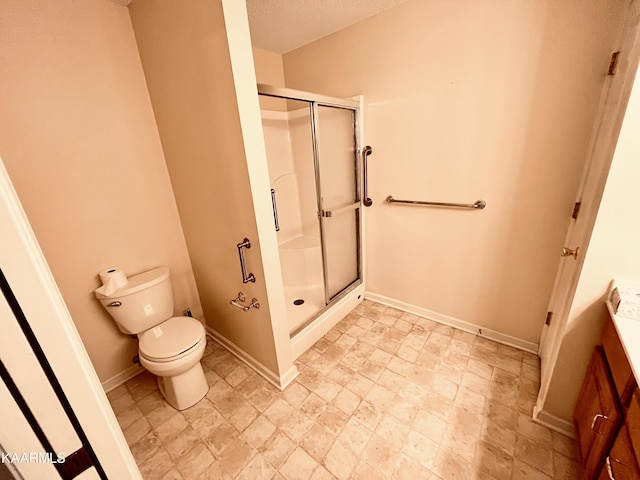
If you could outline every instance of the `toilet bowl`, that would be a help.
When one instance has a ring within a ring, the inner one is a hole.
[[[204,329],[201,323],[191,317],[173,317],[158,326],[144,332],[139,337],[139,357],[141,365],[151,373],[157,376],[159,389],[169,404],[178,410],[183,410],[193,405],[202,399],[208,391],[208,385],[200,362],[206,346],[206,337]]]
[[[191,317],[173,317],[173,299],[168,268],[162,267],[128,278],[126,284],[108,296],[95,292],[97,297],[123,333],[137,335],[139,343],[139,357],[141,365],[157,377],[159,389],[166,401],[177,410],[183,410],[196,404],[205,396],[209,388],[200,362],[206,348],[206,334],[202,323]]]

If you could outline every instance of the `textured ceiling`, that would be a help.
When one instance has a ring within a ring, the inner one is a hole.
[[[330,34],[369,17],[403,3],[408,0],[246,0],[253,45],[262,49],[282,54]]]

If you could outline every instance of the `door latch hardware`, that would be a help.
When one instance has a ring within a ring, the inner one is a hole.
[[[571,249],[567,247],[563,247],[561,257],[568,257],[570,256],[574,258],[574,260],[577,260],[578,250],[579,252],[579,247],[574,248],[576,249]]]

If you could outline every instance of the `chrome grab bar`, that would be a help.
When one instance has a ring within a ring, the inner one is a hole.
[[[237,308],[241,309],[245,312],[248,312],[252,308],[260,309],[260,305],[259,301],[253,297],[250,305],[244,305],[239,302],[245,302],[246,298],[243,292],[239,292],[237,298],[230,300],[230,304]]]
[[[483,200],[477,200],[475,203],[471,204],[451,203],[439,202],[411,201],[413,200],[397,200],[390,195],[386,198],[386,202],[391,203],[400,203],[418,205],[436,206],[447,207],[465,208],[476,209],[484,209],[486,206],[486,202]]]
[[[243,242],[238,244],[237,245],[242,273],[243,283],[254,282],[256,281],[255,277],[251,272],[247,275],[244,256],[243,253],[243,248],[249,248],[252,246],[248,238],[244,238]]]
[[[368,163],[367,158],[372,152],[372,146],[365,146],[362,152],[363,164],[363,194],[364,198],[363,200],[363,204],[368,207],[372,205],[373,203],[372,199],[368,197]]]
[[[274,218],[276,233],[280,230],[278,217],[276,200],[275,189],[272,188],[271,191],[272,206]]]

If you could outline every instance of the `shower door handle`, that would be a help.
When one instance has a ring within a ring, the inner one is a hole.
[[[371,198],[368,197],[368,157],[372,152],[372,146],[365,146],[362,153],[363,161],[363,193],[364,199],[363,201],[364,205],[368,207],[372,205],[373,202]]]
[[[276,233],[280,230],[278,216],[276,198],[275,188],[274,190],[272,187],[271,192],[272,206],[274,218],[275,228]]]
[[[322,217],[326,218],[330,218],[334,216],[338,215],[347,211],[353,210],[357,209],[360,205],[358,202],[333,210],[322,210],[321,213]]]

